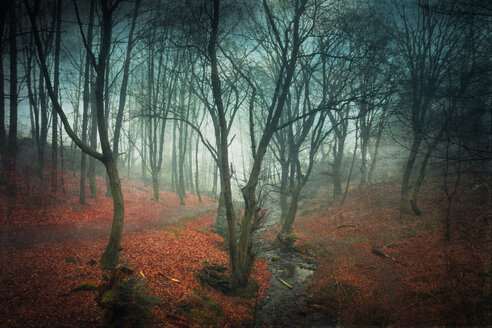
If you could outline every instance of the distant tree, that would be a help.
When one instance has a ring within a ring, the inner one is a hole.
[[[148,40],[147,91],[146,98],[141,100],[142,104],[142,113],[138,115],[141,116],[145,125],[144,143],[147,149],[147,156],[142,158],[143,163],[150,174],[152,179],[153,193],[153,201],[159,201],[159,178],[161,171],[163,156],[165,129],[168,115],[177,86],[178,78],[176,72],[177,60],[167,69],[164,63],[164,59],[171,61],[170,49],[164,54],[163,44],[158,42],[159,49],[154,48],[154,44],[158,41],[152,38]],[[154,76],[156,56],[157,58],[157,77]],[[160,54],[157,57],[157,50]]]
[[[16,169],[17,155],[17,145],[18,111],[18,98],[17,81],[18,77],[17,72],[17,15],[16,2],[11,2],[9,10],[9,33],[10,59],[9,63],[10,67],[10,87],[9,91],[10,95],[9,110],[10,117],[9,121],[8,150],[6,162],[9,174],[14,175]],[[8,185],[7,183],[9,195],[14,195],[16,190],[15,181],[9,180]]]
[[[81,142],[85,145],[87,142],[87,135],[89,115],[90,95],[90,73],[92,69],[92,58],[90,52],[86,50],[85,62],[84,66],[83,101],[82,126],[81,127]],[[81,155],[80,174],[80,188],[79,201],[82,205],[86,203],[86,187],[87,165],[87,154],[83,151]],[[86,47],[91,49],[92,45],[94,18],[95,4],[95,0],[90,0],[89,19],[86,40]]]
[[[62,0],[57,0],[56,5],[56,30],[55,35],[54,58],[54,93],[58,100],[60,97],[59,93],[60,85],[59,81],[60,73],[60,58],[61,44],[62,4]],[[57,172],[58,158],[58,117],[55,110],[53,108],[52,113],[52,132],[51,155],[51,187],[52,191],[57,191],[57,183],[58,176]]]
[[[402,179],[400,209],[402,215],[412,213],[409,199],[409,192],[411,188],[410,180],[417,157],[429,123],[431,119],[437,92],[442,83],[447,71],[451,66],[460,41],[457,33],[460,32],[459,25],[448,16],[442,15],[434,11],[429,10],[429,6],[439,7],[443,5],[444,1],[431,2],[426,0],[406,4],[395,4],[394,8],[395,16],[390,30],[392,36],[403,66],[403,83],[402,87],[403,97],[408,104],[403,111],[398,113],[402,121],[408,122],[410,129],[411,137],[410,152],[404,165]]]
[[[10,5],[8,1],[2,1],[0,5],[0,155],[5,156],[6,142],[5,114],[5,102],[4,79],[4,65],[3,61],[4,43],[4,33],[7,21],[7,15]]]
[[[123,66],[123,72],[122,79],[119,96],[118,110],[116,115],[116,119],[114,132],[113,143],[113,152],[118,155],[120,147],[120,138],[122,126],[123,116],[124,111],[126,103],[127,96],[128,84],[130,73],[131,56],[132,52],[135,42],[134,32],[135,32],[136,23],[139,11],[141,0],[136,0],[131,20],[131,24],[128,36],[128,41],[127,41],[125,58]]]

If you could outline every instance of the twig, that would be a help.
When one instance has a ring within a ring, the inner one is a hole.
[[[289,284],[280,278],[278,278],[278,280],[290,289],[294,288]]]
[[[158,273],[158,274],[170,280],[179,284],[180,282],[179,280],[172,278],[166,275],[161,272]]]

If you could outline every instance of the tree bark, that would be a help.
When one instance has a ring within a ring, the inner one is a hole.
[[[421,186],[423,182],[425,177],[425,173],[428,162],[433,151],[439,142],[444,132],[445,126],[439,133],[433,141],[425,154],[419,170],[419,175],[413,187],[412,197],[411,202],[411,208],[415,215],[420,215],[421,211],[418,207],[418,198]]]
[[[195,189],[193,181],[193,167],[192,162],[193,164],[192,155],[192,149],[194,149],[190,146],[186,148],[188,149],[187,155],[188,153],[187,168],[187,175],[189,183],[190,191],[191,195],[195,193]],[[188,136],[190,145],[191,145],[192,140],[192,136],[193,130],[192,132],[190,128],[189,138]]]
[[[293,195],[290,195],[288,186],[289,178],[289,162],[285,161],[286,162],[281,162],[281,174],[280,197],[279,195],[280,201],[281,214],[280,221],[280,225],[284,225],[287,219],[289,210],[288,197]]]
[[[17,41],[16,36],[17,32],[16,23],[17,25],[16,10],[16,2],[12,0],[9,12],[10,17],[9,22],[10,53],[10,118],[9,123],[8,146],[8,154],[7,163],[8,173],[13,176],[15,174],[17,155],[17,122],[18,118],[17,103],[18,99],[17,88]],[[15,196],[16,186],[14,180],[8,180],[7,189],[11,196]]]
[[[3,43],[4,39],[3,36],[7,20],[7,13],[9,8],[9,4],[7,1],[3,1],[0,5],[0,68],[0,154],[3,158],[5,154],[6,139],[5,116],[5,99],[4,76],[3,51],[4,50]]]
[[[61,20],[62,0],[57,0],[56,7],[56,26],[55,41],[54,64],[54,92],[58,100],[59,94],[59,67],[60,61],[61,39]],[[52,133],[51,156],[51,187],[53,193],[57,191],[58,178],[57,173],[58,158],[57,153],[58,137],[58,117],[54,108],[55,105],[53,103],[52,118]]]
[[[227,130],[227,125],[225,115],[225,111],[222,100],[222,94],[220,82],[216,52],[218,33],[219,22],[220,0],[213,0],[213,11],[211,21],[211,30],[208,45],[208,54],[210,58],[211,71],[210,76],[211,80],[213,97],[217,113],[219,129],[215,131],[217,148],[219,157],[219,167],[221,183],[221,193],[223,194],[227,220],[228,230],[230,273],[230,284],[232,288],[244,284],[240,271],[238,259],[238,250],[236,242],[236,228],[234,219],[230,179],[228,151]]]
[[[196,138],[195,153],[195,183],[196,193],[200,204],[202,203],[202,199],[199,186],[199,163],[198,159],[199,149],[199,138],[197,134]]]
[[[96,98],[97,96],[93,86],[91,88],[90,95],[91,101],[91,119],[90,138],[89,136],[90,143],[90,147],[97,150],[97,138],[98,128],[97,119],[98,121],[97,112]],[[90,192],[91,198],[96,199],[98,198],[97,192],[96,169],[96,162],[95,158],[91,157],[89,159],[88,173]],[[92,85],[93,77],[92,79],[92,72],[90,78],[91,82],[90,85]]]
[[[382,136],[382,134],[384,127],[385,121],[386,107],[386,103],[383,108],[383,112],[378,125],[378,133],[376,138],[374,151],[372,156],[371,157],[371,162],[367,180],[369,184],[373,182],[374,170],[376,165],[379,148],[380,141]]]
[[[402,181],[401,190],[400,213],[401,216],[411,213],[411,209],[409,201],[410,179],[415,161],[417,157],[418,152],[422,140],[419,134],[415,133],[409,155],[406,162],[404,167]]]
[[[116,155],[119,151],[119,143],[122,123],[124,110],[126,102],[126,97],[128,84],[130,63],[131,59],[131,54],[133,47],[134,42],[133,37],[134,32],[136,24],[136,20],[141,0],[137,0],[135,3],[130,30],[128,37],[128,41],[126,51],[126,55],[124,63],[122,81],[119,98],[118,112],[117,113],[115,127],[113,143],[113,150]]]
[[[82,123],[82,142],[85,144],[87,141],[88,119],[88,112],[90,101],[90,71],[92,68],[92,58],[87,50],[86,52],[86,56],[84,72],[83,106]],[[86,153],[82,152],[81,156],[80,175],[80,186],[79,201],[82,205],[86,203],[86,169],[87,162]],[[91,0],[90,6],[89,17],[89,22],[87,36],[87,47],[90,48],[92,47],[92,42],[93,26],[94,16],[95,0]]]
[[[294,223],[297,211],[300,191],[300,189],[301,191],[300,184],[299,185],[291,190],[291,200],[289,206],[288,204],[288,209],[287,216],[286,216],[284,224],[282,224],[282,228],[280,233],[282,237],[282,238],[289,237],[293,235],[293,223]]]
[[[109,177],[113,202],[113,218],[109,241],[105,251],[101,258],[100,265],[101,269],[112,269],[118,264],[119,256],[120,244],[124,223],[124,203],[120,180],[116,162],[113,157],[106,157],[108,162],[105,162],[106,171]]]

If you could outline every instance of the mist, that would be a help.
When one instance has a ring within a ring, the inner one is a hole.
[[[73,327],[304,326],[483,326],[492,324],[490,303],[491,283],[491,163],[492,157],[491,28],[492,6],[486,1],[414,0],[403,1],[275,0],[170,1],[166,0],[30,0],[2,2],[0,10],[0,261],[0,289],[0,327],[65,326]]]

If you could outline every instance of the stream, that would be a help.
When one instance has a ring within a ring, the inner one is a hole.
[[[336,325],[336,321],[318,310],[310,306],[308,299],[308,285],[309,279],[313,276],[315,268],[311,261],[300,256],[293,250],[286,250],[279,247],[272,248],[265,241],[260,240],[259,254],[265,258],[272,273],[271,285],[266,295],[258,307],[255,323],[255,327],[330,327]],[[265,231],[278,223],[280,215],[279,210],[273,210],[267,219],[265,225],[259,232]]]

